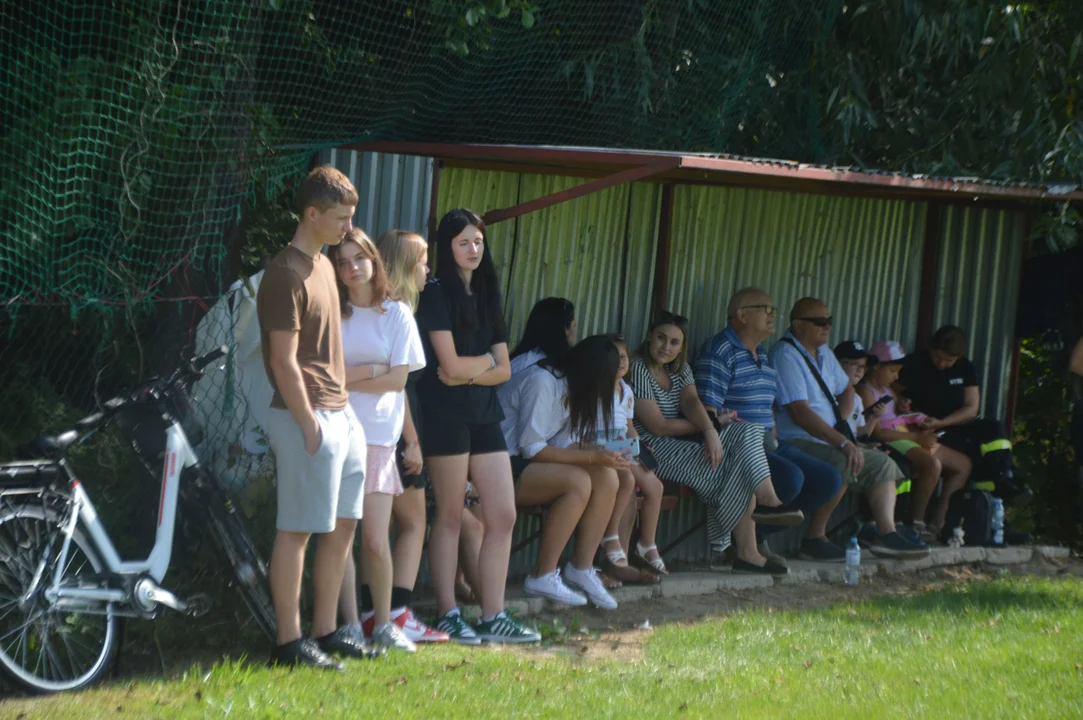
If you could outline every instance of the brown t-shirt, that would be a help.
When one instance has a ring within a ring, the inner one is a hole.
[[[257,312],[260,326],[262,354],[266,371],[274,392],[271,407],[286,409],[270,364],[270,331],[299,331],[297,357],[312,409],[342,409],[347,405],[348,395],[345,385],[345,371],[341,327],[340,305],[334,270],[329,259],[321,253],[313,258],[291,245],[279,252],[265,269],[257,296]]]

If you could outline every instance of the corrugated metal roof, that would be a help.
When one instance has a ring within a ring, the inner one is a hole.
[[[864,194],[956,197],[961,199],[1036,200],[1042,199],[1083,202],[1083,190],[1076,181],[1015,181],[966,177],[947,177],[844,166],[830,166],[787,160],[746,157],[723,154],[706,154],[580,147],[492,145],[463,145],[431,143],[377,142],[349,145],[354,149],[438,157],[469,165],[500,165],[535,166],[534,173],[557,172],[563,175],[600,176],[670,158],[677,160],[677,168],[660,173],[652,178],[703,184],[728,184],[752,187],[774,187],[778,189],[827,192],[844,190]]]

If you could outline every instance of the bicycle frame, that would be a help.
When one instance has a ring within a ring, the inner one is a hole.
[[[180,479],[184,469],[196,465],[198,460],[180,424],[175,421],[165,430],[167,439],[163,468],[155,544],[146,559],[135,561],[122,561],[89,496],[77,479],[71,481],[71,510],[65,522],[60,556],[50,585],[44,593],[50,602],[65,599],[99,602],[123,602],[128,600],[128,592],[118,588],[88,588],[66,587],[61,585],[62,576],[67,563],[71,539],[77,524],[81,522],[107,570],[113,574],[129,576],[147,574],[157,583],[161,582],[168,570],[173,545]],[[31,584],[32,591],[40,577]]]

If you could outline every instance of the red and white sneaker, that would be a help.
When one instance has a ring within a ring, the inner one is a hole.
[[[374,613],[363,613],[361,616],[362,621],[361,626],[364,638],[367,640],[371,640],[375,627],[375,618]]]
[[[415,643],[449,643],[450,637],[447,633],[431,628],[417,618],[408,607],[397,616],[391,618],[392,622],[399,626],[407,638]]]

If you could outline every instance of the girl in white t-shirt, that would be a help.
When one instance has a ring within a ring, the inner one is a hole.
[[[372,640],[377,646],[414,652],[417,647],[390,618],[393,571],[389,534],[393,500],[404,491],[395,455],[406,413],[404,392],[409,372],[424,367],[425,359],[420,337],[409,307],[389,297],[386,270],[375,246],[364,232],[354,228],[329,254],[335,265],[342,304],[342,339],[350,404],[365,430],[368,449],[362,529],[362,576],[371,590],[374,610]],[[346,622],[352,626],[360,621],[352,587],[344,591],[343,611]]]
[[[653,471],[638,462],[629,471],[634,481],[634,486],[643,495],[643,502],[638,511],[640,524],[640,535],[632,557],[643,562],[654,572],[668,575],[668,571],[657,549],[656,535],[664,489],[661,481]],[[618,438],[612,439],[639,437],[633,423],[635,397],[631,388],[624,380],[630,368],[630,360],[627,346],[622,335],[610,334],[609,338],[621,353],[615,393],[614,429],[619,429]],[[636,515],[636,504],[634,494],[625,505],[616,510],[602,544],[608,559],[618,568],[627,564],[626,552],[630,552],[631,531]],[[641,446],[641,454],[646,450]]]

